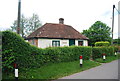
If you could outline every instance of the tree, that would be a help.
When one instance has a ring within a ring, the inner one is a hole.
[[[88,30],[83,30],[83,33],[81,34],[83,34],[89,38],[90,40],[89,41],[89,45],[93,45],[92,46],[96,43],[94,42],[103,41],[107,41],[111,42],[111,38],[112,39],[110,36],[111,32],[110,33],[111,28],[104,23],[100,21],[96,21]]]
[[[34,31],[39,27],[43,25],[42,24],[40,20],[39,21],[39,16],[37,14],[33,14],[33,15],[34,16],[27,18],[23,15],[21,16],[20,27],[20,34],[23,38],[23,36],[27,36]],[[16,32],[17,26],[17,21],[16,19],[11,27],[12,31],[15,32]]]
[[[29,34],[36,30],[38,27],[42,26],[41,21],[40,23],[39,16],[37,14],[33,14],[33,16],[28,19],[28,22],[26,32]]]
[[[113,44],[120,45],[120,39],[114,39],[113,42]]]

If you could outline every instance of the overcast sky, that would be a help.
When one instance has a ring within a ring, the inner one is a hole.
[[[86,29],[87,29],[98,20],[103,22],[107,24],[107,25],[111,27],[112,25],[112,8],[114,4],[118,10],[118,4],[119,0],[21,0],[21,14],[24,14],[25,17],[31,17],[33,13],[35,13],[39,15],[39,17],[42,22],[42,24],[49,23],[59,23],[59,18],[64,18],[64,24],[70,25],[80,32],[81,32]],[[0,16],[0,30],[4,30],[10,27],[14,21],[15,20],[17,19],[18,1],[19,0],[0,0],[0,11],[1,9]],[[118,32],[118,15],[116,9],[115,11],[115,19],[114,34],[114,38],[117,38]]]

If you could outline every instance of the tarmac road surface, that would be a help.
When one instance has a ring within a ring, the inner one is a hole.
[[[119,60],[119,64],[118,63],[118,60],[113,61],[109,63],[104,63],[101,65],[88,70],[83,71],[78,73],[76,73],[72,75],[60,78],[61,79],[118,79],[118,75],[120,76],[120,71],[119,74],[118,73],[118,66],[120,63],[120,58]]]

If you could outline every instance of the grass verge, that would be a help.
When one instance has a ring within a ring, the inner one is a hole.
[[[117,56],[110,56],[106,57],[106,60],[103,60],[103,58],[99,58],[94,61],[96,61],[102,63],[108,63],[114,60],[120,59],[120,53],[117,53]]]
[[[93,61],[86,60],[84,62],[83,60],[83,65],[82,69],[79,65],[79,61],[68,62],[60,63],[51,63],[47,65],[43,66],[40,68],[25,69],[25,68],[21,70],[25,70],[20,72],[19,73],[19,78],[22,79],[55,79],[65,76],[70,75],[74,73],[80,72],[91,68],[97,66],[101,64]],[[8,79],[8,78],[13,79],[14,79],[14,73],[9,73],[11,74],[7,75],[3,73],[3,78]]]

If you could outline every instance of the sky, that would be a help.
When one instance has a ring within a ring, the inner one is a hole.
[[[114,4],[118,10],[118,4],[119,0],[21,0],[21,14],[24,14],[25,17],[31,17],[33,13],[34,13],[38,14],[41,21],[43,25],[46,23],[59,23],[59,18],[64,18],[64,24],[69,25],[70,25],[74,28],[80,32],[81,32],[84,30],[89,29],[89,27],[97,21],[101,21],[106,24],[110,27],[112,26],[112,8]],[[0,10],[2,10],[0,14],[0,30],[5,30],[11,27],[13,23],[17,18],[18,8],[18,0],[0,0]],[[115,22],[114,29],[114,33],[113,38],[118,38],[118,14],[116,10],[115,11],[115,19],[114,24]]]

